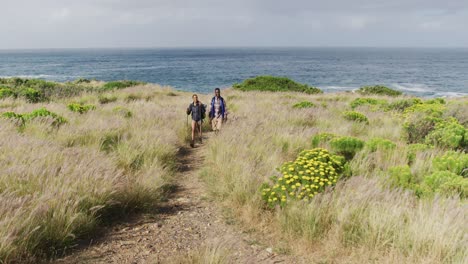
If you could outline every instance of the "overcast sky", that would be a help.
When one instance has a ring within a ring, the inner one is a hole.
[[[0,49],[31,48],[88,48],[111,47],[162,47],[249,46],[379,46],[468,47],[468,0],[254,0],[0,0]]]

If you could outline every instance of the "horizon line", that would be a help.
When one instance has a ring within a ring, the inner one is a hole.
[[[191,46],[151,46],[133,47],[129,46],[123,47],[110,47],[106,46],[100,47],[49,47],[27,48],[0,48],[0,51],[18,51],[61,50],[128,50],[133,49],[137,50],[152,49],[256,49],[286,49],[325,48],[359,48],[382,49],[451,49],[468,49],[468,46],[364,46],[366,45],[360,46],[355,45],[345,46],[336,45],[318,46],[308,46],[304,45],[298,46],[263,46],[259,45],[243,46],[200,46],[195,45]]]

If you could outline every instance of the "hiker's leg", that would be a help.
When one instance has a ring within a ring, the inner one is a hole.
[[[215,131],[216,129],[216,118],[215,117],[211,119],[211,123],[212,131]]]
[[[217,125],[217,130],[220,131],[222,126],[222,116],[220,116],[219,118],[218,116]]]
[[[194,140],[195,136],[196,124],[196,123],[193,119],[192,122],[192,131],[191,138],[193,142]]]
[[[202,139],[202,121],[199,121],[199,132],[200,142]]]

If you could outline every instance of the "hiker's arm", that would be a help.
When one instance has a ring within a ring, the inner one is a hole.
[[[187,115],[190,115],[191,113],[191,109],[190,104],[186,111]]]

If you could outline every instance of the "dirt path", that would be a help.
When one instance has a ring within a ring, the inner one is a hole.
[[[105,236],[94,241],[88,246],[66,257],[55,261],[57,263],[178,263],[177,259],[191,252],[206,252],[228,256],[227,263],[300,263],[291,256],[277,255],[266,245],[258,245],[257,240],[252,234],[243,233],[238,227],[229,224],[229,220],[224,217],[216,203],[208,199],[206,192],[198,176],[201,167],[207,150],[206,145],[212,135],[208,133],[205,137],[203,144],[199,144],[193,149],[189,147],[181,147],[178,154],[179,170],[177,176],[179,185],[168,201],[162,204],[154,214],[140,215],[124,223],[118,224],[105,232]]]

